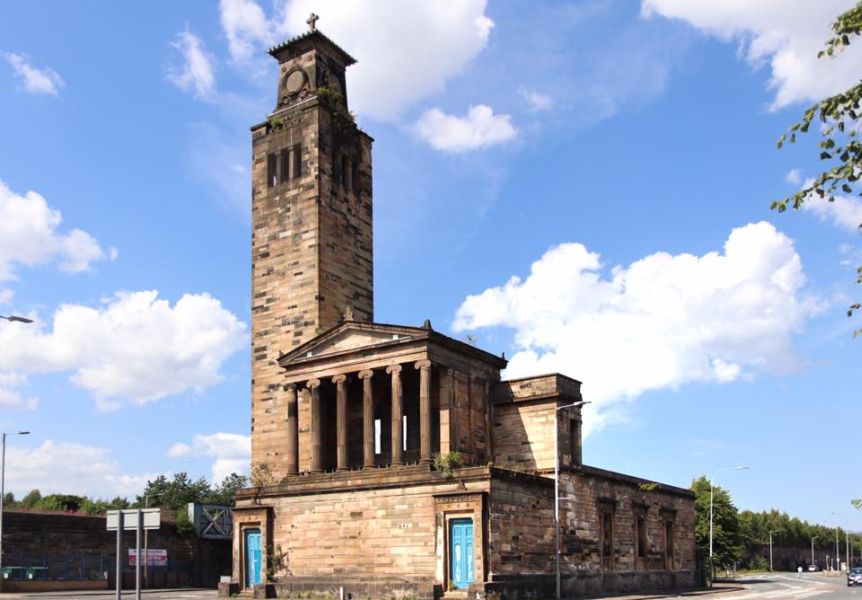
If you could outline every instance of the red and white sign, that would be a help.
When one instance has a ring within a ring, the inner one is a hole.
[[[148,549],[147,556],[146,565],[154,567],[166,567],[168,564],[168,557],[166,549]],[[137,553],[135,549],[128,549],[128,556],[129,566],[136,566],[137,562]]]

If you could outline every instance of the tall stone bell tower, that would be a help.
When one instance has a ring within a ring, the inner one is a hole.
[[[276,481],[287,471],[282,449],[287,431],[280,370],[276,362],[280,353],[287,352],[344,320],[373,321],[372,198],[371,138],[357,127],[348,106],[345,70],[356,61],[315,27],[317,16],[311,15],[309,31],[268,51],[280,64],[276,107],[266,121],[252,127],[252,444],[252,468],[265,464]]]

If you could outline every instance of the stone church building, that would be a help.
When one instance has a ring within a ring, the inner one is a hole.
[[[428,321],[417,327],[374,322],[373,299],[372,138],[357,127],[349,111],[345,71],[355,60],[312,25],[310,31],[268,51],[280,63],[276,108],[264,122],[252,127],[252,486],[236,494],[232,580],[221,592],[297,598],[317,594],[340,598],[553,597],[555,590],[558,544],[555,523],[555,457],[559,460],[559,572],[563,596],[641,589],[686,587],[694,585],[693,495],[690,491],[584,465],[581,458],[580,382],[557,373],[502,381],[505,359],[435,331]]]

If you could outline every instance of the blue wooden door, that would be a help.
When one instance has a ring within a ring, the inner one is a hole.
[[[245,529],[245,582],[247,588],[251,588],[256,584],[261,583],[261,534],[259,529]]]
[[[453,519],[450,523],[450,579],[456,589],[466,589],[474,580],[474,557],[473,524],[472,519]]]

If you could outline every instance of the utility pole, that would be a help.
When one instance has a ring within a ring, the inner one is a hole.
[[[812,536],[811,539],[811,563],[809,564],[813,565],[815,564],[814,557],[814,540],[817,539],[817,536]]]

